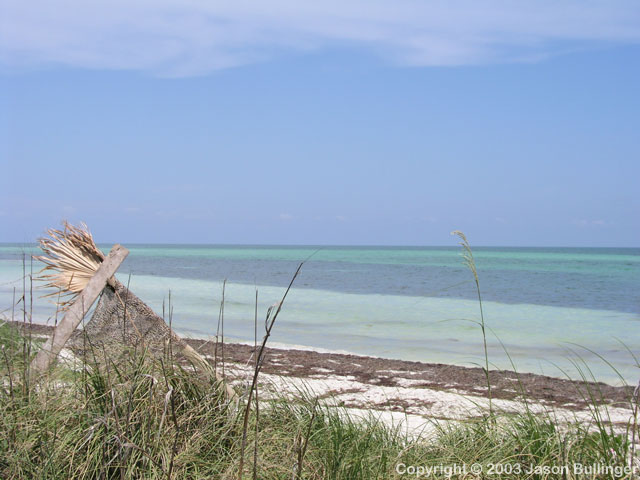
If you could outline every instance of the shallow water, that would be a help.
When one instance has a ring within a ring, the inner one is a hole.
[[[286,301],[272,337],[274,344],[301,345],[391,358],[470,365],[483,362],[477,295],[470,272],[463,267],[458,248],[350,247],[179,246],[131,245],[129,257],[120,270],[119,278],[158,312],[168,308],[168,294],[170,290],[174,328],[193,337],[215,334],[224,278],[228,279],[225,298],[225,338],[238,341],[253,341],[255,292],[258,288],[260,325],[269,305],[280,299],[299,261],[309,258]],[[512,361],[518,370],[559,376],[576,375],[575,358],[586,360],[592,373],[601,381],[620,382],[614,370],[590,351],[596,352],[617,368],[627,381],[635,383],[640,375],[628,350],[640,355],[640,249],[504,248],[479,248],[474,250],[480,278],[491,363],[500,368],[511,368]],[[34,247],[0,244],[0,305],[10,307],[15,286],[20,297],[22,290],[22,252],[31,253]],[[56,309],[45,300],[34,297],[34,321],[51,321]]]

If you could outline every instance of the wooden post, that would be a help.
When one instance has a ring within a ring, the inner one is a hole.
[[[112,277],[129,253],[128,249],[116,243],[111,250],[109,254],[101,264],[95,274],[89,281],[76,300],[71,306],[55,329],[52,336],[46,342],[31,363],[31,373],[33,374],[46,371],[64,346],[104,288],[107,283]]]

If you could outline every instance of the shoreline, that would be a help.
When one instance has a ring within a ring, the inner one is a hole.
[[[260,376],[261,389],[266,393],[293,395],[302,391],[344,408],[357,415],[375,414],[394,424],[405,422],[407,429],[422,431],[435,421],[459,421],[485,415],[488,406],[486,377],[482,368],[379,358],[369,356],[308,350],[267,347],[265,360]],[[619,427],[625,425],[631,414],[630,400],[635,389],[631,386],[618,387],[602,383],[585,382],[504,370],[489,370],[494,410],[507,413],[529,409],[535,413],[549,413],[566,422],[590,418],[593,393],[606,410],[611,423]],[[232,385],[246,385],[253,372],[254,345],[236,343],[224,343],[224,375]],[[215,344],[211,339],[183,338],[186,342],[213,364],[215,356]],[[33,323],[30,333],[40,336],[49,336],[55,327]],[[221,347],[218,348],[218,369],[222,370]],[[6,322],[22,329],[22,322]]]

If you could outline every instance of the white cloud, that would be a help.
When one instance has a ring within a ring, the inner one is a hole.
[[[600,219],[591,220],[583,219],[579,219],[573,221],[574,224],[579,227],[601,227],[606,226],[609,224],[607,221]]]
[[[64,215],[71,215],[76,213],[78,209],[76,207],[69,205],[63,205],[61,209]]]
[[[0,62],[10,68],[59,64],[84,68],[140,70],[160,75],[187,76],[267,60],[285,52],[304,52],[336,47],[366,48],[391,62],[407,65],[460,65],[535,60],[570,50],[617,43],[636,43],[640,41],[640,4],[635,0],[344,0],[276,0],[265,2],[242,0],[227,2],[212,0],[120,0],[88,2],[78,0],[42,1],[0,0]]]
[[[294,216],[288,213],[280,213],[279,215],[279,219],[283,221],[288,221],[293,220]]]

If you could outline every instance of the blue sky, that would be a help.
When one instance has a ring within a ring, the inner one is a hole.
[[[640,168],[640,3],[619,1],[455,2],[233,2],[116,2],[87,4],[70,0],[51,8],[46,2],[36,8],[2,0],[0,18],[0,241],[29,242],[62,219],[87,222],[100,242],[455,245],[449,231],[462,228],[474,245],[640,246],[640,203],[637,192]]]

